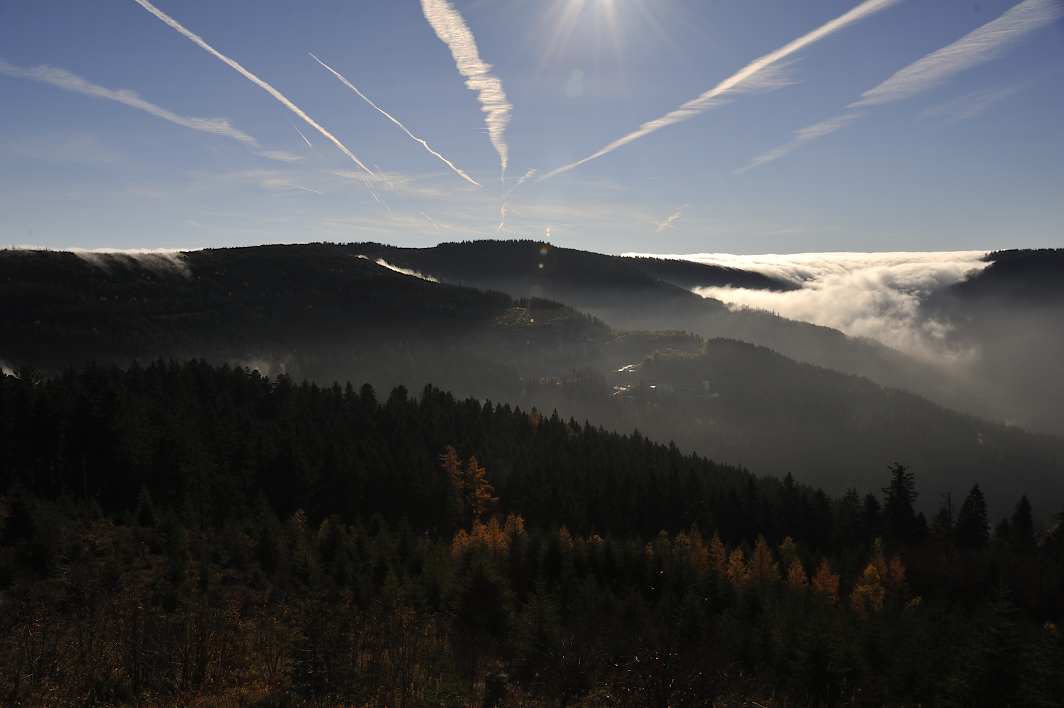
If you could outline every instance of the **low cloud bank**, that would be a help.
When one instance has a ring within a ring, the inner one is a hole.
[[[425,275],[415,270],[401,267],[390,264],[382,258],[378,258],[375,262],[378,265],[394,272],[418,278],[430,282],[438,283],[439,281],[434,277]]]
[[[694,289],[701,296],[715,298],[734,306],[764,309],[788,318],[831,327],[853,336],[869,337],[897,349],[926,358],[965,358],[973,354],[950,347],[948,339],[949,325],[928,315],[923,305],[933,295],[959,281],[970,271],[988,266],[982,259],[985,251],[916,253],[816,253],[785,255],[756,255],[704,254],[652,256],[688,260],[756,272],[795,283],[801,289],[785,292],[713,287]]]
[[[192,277],[184,255],[191,251],[201,250],[196,248],[176,249],[161,248],[157,249],[121,249],[107,248],[93,249],[71,248],[67,249],[57,248],[47,248],[25,245],[13,245],[0,250],[38,250],[54,252],[68,252],[98,267],[106,269],[121,258],[133,259],[145,267],[158,271],[168,270],[177,272],[187,277]]]

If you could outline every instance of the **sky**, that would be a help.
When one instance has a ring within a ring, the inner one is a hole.
[[[92,2],[0,0],[0,243],[57,248],[176,249],[317,241],[372,241],[411,246],[485,238],[548,238],[557,245],[609,253],[788,254],[819,252],[964,252],[1064,245],[1064,0],[817,0],[391,0],[385,3],[332,0],[115,0]]]

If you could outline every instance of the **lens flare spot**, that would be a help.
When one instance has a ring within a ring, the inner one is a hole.
[[[584,84],[585,72],[580,69],[573,69],[565,83],[564,88],[566,95],[570,98],[575,99],[582,95],[584,91]]]
[[[540,263],[541,264],[538,264],[539,269],[543,269],[544,268],[544,264]]]
[[[546,246],[542,246],[539,250],[541,256],[546,256],[548,251],[547,247]]]

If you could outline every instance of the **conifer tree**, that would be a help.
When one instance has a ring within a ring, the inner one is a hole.
[[[871,613],[877,613],[882,611],[886,591],[882,584],[880,575],[877,570],[874,562],[870,562],[865,568],[850,594],[850,607],[860,618],[865,618]]]
[[[958,544],[968,549],[978,549],[986,547],[989,542],[989,525],[986,502],[983,494],[978,484],[975,484],[965,499],[958,513],[956,527],[956,535]]]
[[[789,590],[798,591],[808,588],[809,584],[807,576],[801,561],[796,556],[791,563],[787,575],[786,582],[786,586]]]
[[[1033,552],[1038,544],[1035,534],[1033,511],[1032,506],[1027,496],[1023,495],[1016,504],[1010,520],[1011,534],[1011,540],[1021,554],[1028,554]]]
[[[839,576],[831,571],[830,565],[826,557],[822,558],[817,572],[812,581],[812,586],[815,592],[829,601],[833,604],[838,604],[838,593],[840,580]]]
[[[862,513],[861,498],[856,488],[848,488],[840,503],[837,519],[837,532],[838,540],[845,544],[858,538],[861,534],[862,522]]]
[[[710,566],[713,570],[718,580],[723,580],[727,573],[728,555],[717,531],[716,530],[710,542],[709,553],[709,558]]]
[[[781,544],[779,550],[780,564],[781,568],[790,568],[793,560],[797,558],[797,546],[791,537],[786,536]]]
[[[773,558],[767,541],[763,535],[759,535],[749,565],[750,582],[760,587],[765,587],[779,582],[779,566]]]
[[[741,590],[747,587],[750,581],[750,572],[743,553],[740,548],[736,548],[730,555],[728,560],[727,575],[730,582],[735,588]]]
[[[943,504],[936,513],[931,524],[931,531],[935,537],[948,541],[953,539],[955,528],[955,509],[952,501],[951,494],[948,492],[943,495]]]
[[[885,494],[883,508],[883,518],[885,530],[890,537],[906,544],[911,544],[919,540],[920,531],[914,505],[917,495],[913,474],[903,465],[897,463],[890,468],[892,476],[890,485],[882,490]]]

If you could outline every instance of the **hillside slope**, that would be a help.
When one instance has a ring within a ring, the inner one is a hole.
[[[0,258],[0,323],[5,333],[0,356],[10,367],[26,364],[50,374],[91,361],[126,366],[132,360],[202,358],[328,384],[335,381],[367,382],[384,391],[401,384],[416,392],[428,383],[455,393],[597,422],[610,430],[631,431],[730,463],[743,463],[760,475],[794,473],[800,481],[839,494],[854,485],[863,493],[877,488],[886,465],[899,461],[913,468],[927,492],[921,506],[934,507],[938,493],[980,482],[1007,506],[1022,493],[1048,501],[1045,513],[1064,495],[1064,441],[958,414],[914,395],[844,373],[797,362],[765,348],[728,340],[705,340],[689,333],[612,331],[607,324],[550,300],[526,299],[404,275],[359,255],[354,247],[315,244],[192,252],[166,263],[111,255],[94,262],[67,253],[5,252]],[[650,282],[646,288],[664,288],[680,301],[696,296]]]

